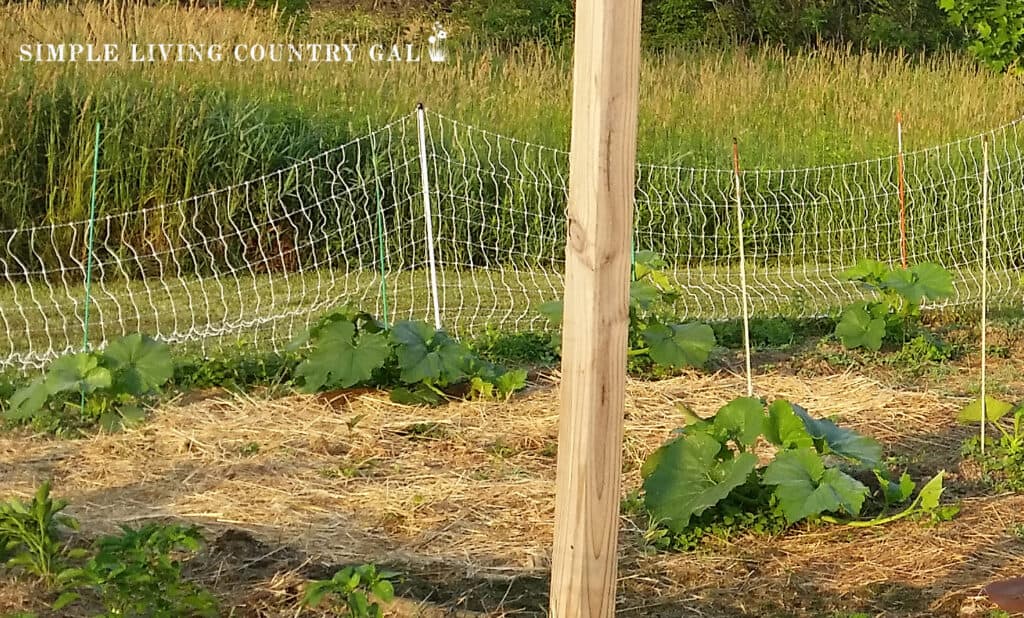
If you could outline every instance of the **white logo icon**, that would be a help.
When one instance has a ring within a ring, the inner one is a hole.
[[[448,34],[439,21],[433,24],[433,33],[428,39],[429,46],[428,51],[431,61],[436,62],[444,62],[447,57],[447,53],[444,47]]]

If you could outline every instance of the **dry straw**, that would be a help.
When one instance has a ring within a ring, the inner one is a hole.
[[[38,482],[53,475],[57,493],[70,499],[86,531],[111,531],[121,522],[168,519],[196,522],[216,533],[231,528],[248,531],[272,548],[285,545],[317,561],[395,561],[421,571],[446,571],[476,577],[546,576],[552,531],[557,387],[544,383],[513,402],[465,402],[431,410],[397,405],[373,390],[330,397],[289,396],[278,400],[220,393],[193,403],[183,399],[163,408],[140,430],[77,441],[42,441],[7,435],[0,439],[0,495],[29,495]],[[883,587],[916,596],[904,615],[958,615],[988,578],[1021,566],[1013,542],[1006,535],[1010,515],[1024,505],[1018,496],[968,499],[958,520],[933,528],[906,521],[877,530],[852,531],[839,526],[788,534],[778,539],[735,539],[698,554],[651,554],[642,548],[640,522],[624,519],[622,537],[622,611],[641,616],[665,606],[704,608],[704,615],[737,615],[739,604],[778,603],[780,608],[799,607],[801,595],[812,593],[850,605],[892,609],[894,601],[877,594]],[[958,446],[966,434],[952,421],[959,402],[933,394],[894,391],[866,378],[845,374],[814,378],[769,375],[758,377],[759,393],[770,398],[782,395],[880,440],[911,463],[911,472],[920,476],[945,467],[961,485],[971,476],[958,470]],[[630,382],[627,391],[624,489],[636,488],[642,459],[679,425],[678,402],[706,415],[743,390],[743,377],[693,374],[656,383]]]

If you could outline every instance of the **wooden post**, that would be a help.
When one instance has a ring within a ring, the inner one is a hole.
[[[634,206],[641,0],[579,0],[576,4],[573,117],[570,165],[562,367],[561,406],[551,590],[551,614],[556,618],[610,617],[614,616],[627,339],[631,233]]]
[[[905,190],[905,166],[903,146],[903,122],[902,113],[898,111],[896,116],[897,126],[898,152],[897,164],[898,182],[898,196],[900,212],[900,242],[901,264],[905,270],[908,266],[907,234],[906,217]]]

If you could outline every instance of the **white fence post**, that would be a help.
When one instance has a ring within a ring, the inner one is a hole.
[[[441,324],[435,255],[431,205],[426,143],[426,129],[425,110],[423,104],[419,103],[417,107],[417,114],[419,141],[419,148],[424,210],[430,279],[430,284],[435,324],[436,329],[441,330]]]

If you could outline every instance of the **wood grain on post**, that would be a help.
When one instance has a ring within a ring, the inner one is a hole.
[[[573,110],[562,359],[561,411],[558,452],[555,538],[552,559],[551,612],[557,618],[614,616],[627,339],[630,248],[634,195],[640,42],[640,0],[577,0],[576,7]]]

